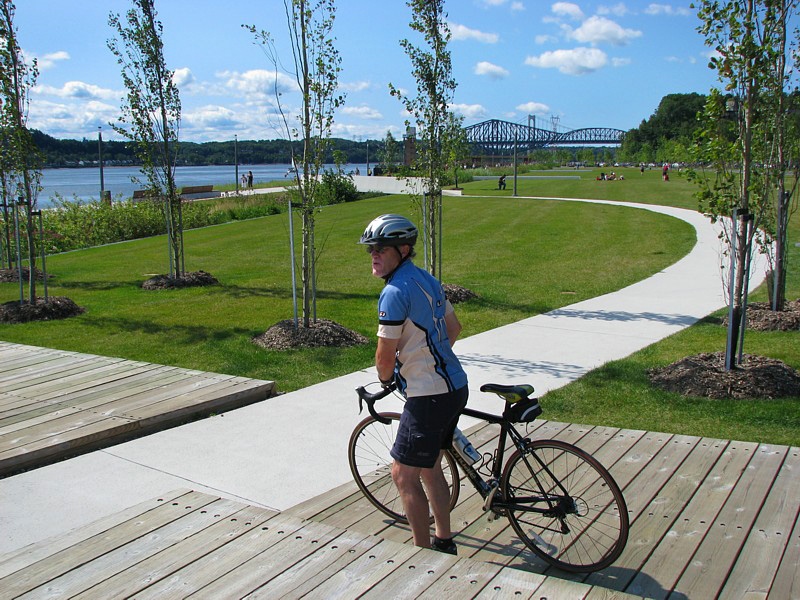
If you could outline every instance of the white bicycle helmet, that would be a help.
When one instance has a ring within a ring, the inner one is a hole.
[[[413,246],[416,242],[418,235],[417,227],[407,218],[396,214],[387,214],[378,217],[371,221],[360,238],[359,244],[372,245],[393,246],[408,245]]]

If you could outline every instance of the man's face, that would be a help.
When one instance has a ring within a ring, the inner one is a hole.
[[[401,260],[401,253],[403,257],[409,252],[409,246],[405,245],[396,247],[373,245],[367,247],[371,257],[373,275],[380,278],[385,276],[393,271],[399,264]]]

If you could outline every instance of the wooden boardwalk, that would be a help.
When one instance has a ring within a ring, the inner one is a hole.
[[[275,391],[273,382],[231,376],[121,359],[0,342],[0,477],[25,469],[33,468],[72,455],[156,431],[179,423],[190,417],[233,408],[269,397]]]
[[[797,448],[541,421],[530,430],[531,438],[555,438],[579,444],[607,465],[625,493],[632,523],[628,545],[616,564],[596,574],[577,576],[551,569],[521,546],[504,520],[487,521],[476,496],[463,487],[453,518],[460,550],[458,558],[412,547],[409,531],[376,512],[349,483],[280,514],[192,491],[176,491],[56,538],[0,556],[0,599],[60,597],[213,598],[299,598],[513,598],[586,599],[639,597],[707,600],[711,598],[800,598],[799,452]],[[467,432],[475,446],[486,451],[496,434],[494,426],[482,426]]]

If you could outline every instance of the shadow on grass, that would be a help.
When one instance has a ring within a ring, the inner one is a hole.
[[[109,317],[87,318],[82,324],[100,329],[113,330],[132,333],[141,333],[149,335],[162,335],[166,334],[178,344],[187,343],[195,343],[207,341],[220,341],[243,335],[250,337],[256,334],[252,330],[243,328],[231,328],[219,329],[205,326],[193,325],[170,325],[155,323],[151,321]]]
[[[212,293],[224,294],[236,298],[254,298],[263,297],[268,298],[291,299],[292,297],[290,286],[278,288],[270,287],[246,286],[221,284],[214,286],[208,287],[207,292]],[[363,300],[365,299],[377,302],[377,294],[373,293],[348,293],[317,289],[317,299],[330,300],[343,300],[354,299]],[[299,288],[298,295],[302,295],[302,291]]]
[[[62,281],[50,285],[54,288],[62,288],[86,291],[107,291],[119,288],[132,288],[136,289],[140,288],[143,280],[135,281]]]

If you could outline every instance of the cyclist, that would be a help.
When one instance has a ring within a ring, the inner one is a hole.
[[[373,275],[386,280],[378,304],[379,317],[378,342],[375,360],[379,378],[384,385],[396,382],[406,401],[391,454],[394,459],[392,474],[412,530],[415,545],[453,554],[457,553],[450,526],[448,486],[441,468],[441,450],[450,447],[459,414],[466,405],[468,396],[467,377],[451,348],[461,330],[461,326],[438,280],[412,263],[418,230],[411,221],[401,215],[389,214],[376,218],[368,225],[359,242],[366,245],[371,258]],[[435,521],[435,536],[430,539],[429,522],[429,505]]]

